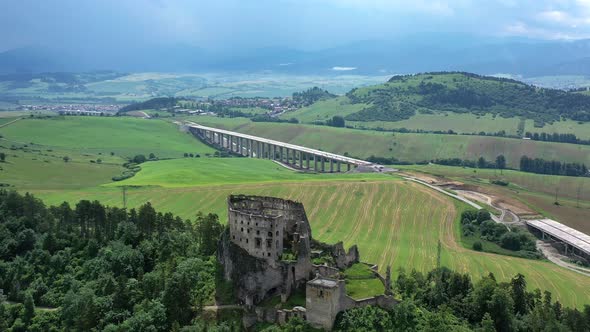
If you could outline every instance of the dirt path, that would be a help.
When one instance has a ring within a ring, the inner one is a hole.
[[[476,209],[481,209],[483,208],[479,205],[471,201],[464,197],[457,195],[451,193],[440,188],[413,177],[404,177],[404,180],[405,179],[419,183],[437,191],[461,201],[471,206]]]
[[[0,128],[5,127],[18,121],[22,119],[23,118],[18,118],[14,120],[4,124],[0,125]]]
[[[541,251],[545,257],[546,257],[552,262],[560,266],[581,274],[588,276],[590,276],[590,269],[586,268],[570,263],[566,261],[567,257],[559,253],[558,250],[553,247],[548,243],[537,239],[536,244],[537,249]]]
[[[292,171],[299,172],[300,170],[294,168],[286,164],[276,160],[271,160],[274,162],[279,165]]]
[[[204,306],[203,309],[205,311],[217,311],[227,309],[243,309],[243,306],[241,305],[235,304],[231,304],[229,305],[218,305]]]
[[[60,308],[53,307],[39,306],[35,305],[35,310],[46,311],[55,311],[59,309]],[[20,302],[10,301],[6,300],[5,302],[11,305],[13,305],[20,304]]]

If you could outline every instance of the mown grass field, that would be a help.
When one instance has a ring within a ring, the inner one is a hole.
[[[6,161],[0,164],[0,182],[22,190],[39,189],[70,189],[91,187],[110,182],[112,177],[121,173],[123,169],[121,166],[122,160],[116,157],[84,155],[71,151],[50,149],[50,151],[32,148],[21,150],[11,150],[1,146],[3,142],[0,139],[0,152],[7,153]],[[98,164],[89,160],[104,158],[103,162]],[[67,155],[71,160],[66,162],[62,159]]]
[[[177,126],[171,123],[158,120],[139,119],[128,117],[73,117],[56,117],[49,119],[24,119],[0,129],[0,133],[9,144],[26,144],[33,143],[43,147],[58,147],[95,154],[99,153],[106,154],[113,152],[117,155],[127,157],[132,157],[137,154],[146,154],[153,153],[160,158],[181,158],[185,152],[202,154],[213,153],[213,149],[196,140],[189,134],[179,131]]]
[[[382,178],[386,176],[382,174],[319,174],[297,173],[289,170],[271,161],[263,159],[239,158],[187,158],[142,163],[142,171],[132,178],[122,181],[109,184],[106,186],[142,186],[146,184],[165,187],[183,187],[224,184],[255,183],[293,181],[324,180],[340,180]]]
[[[590,146],[548,142],[544,142],[496,137],[474,136],[401,133],[394,133],[298,124],[252,122],[246,119],[234,118],[230,119],[209,117],[196,117],[191,120],[201,124],[232,130],[341,154],[347,152],[352,156],[364,158],[374,155],[385,157],[393,157],[399,160],[412,162],[427,161],[439,158],[457,158],[475,160],[481,156],[493,161],[500,154],[504,154],[510,167],[518,167],[521,156],[537,157],[545,159],[584,163],[590,166]]]

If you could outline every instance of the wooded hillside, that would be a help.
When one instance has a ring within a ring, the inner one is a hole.
[[[359,112],[347,115],[346,119],[353,121],[396,121],[409,118],[418,112],[429,113],[436,111],[449,111],[459,113],[472,113],[480,115],[490,113],[505,117],[519,116],[533,120],[540,125],[549,122],[558,121],[561,117],[583,122],[590,121],[590,96],[583,94],[551,89],[540,88],[510,79],[492,77],[460,72],[436,72],[413,75],[394,76],[385,84],[351,90],[347,96],[354,104],[369,104]]]

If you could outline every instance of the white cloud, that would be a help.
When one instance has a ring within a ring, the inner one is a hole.
[[[338,71],[349,71],[357,69],[357,67],[345,67],[339,66],[335,66],[331,68],[333,69],[331,70]]]

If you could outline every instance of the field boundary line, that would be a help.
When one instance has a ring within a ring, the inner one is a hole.
[[[22,118],[18,118],[14,120],[4,124],[0,125],[0,128],[5,127],[16,122],[20,120],[22,120]]]

